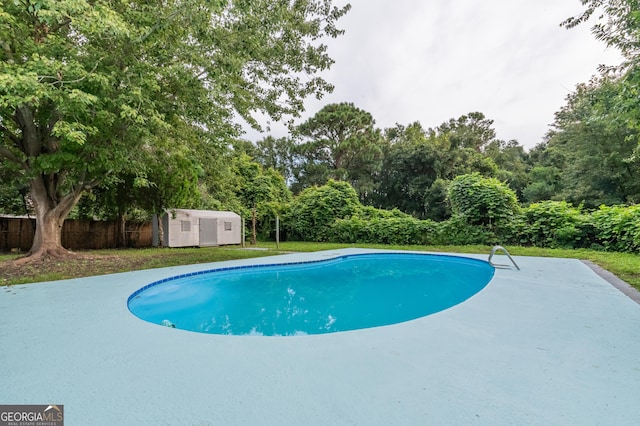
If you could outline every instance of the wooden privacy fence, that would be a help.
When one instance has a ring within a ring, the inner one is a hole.
[[[127,223],[123,225],[118,221],[93,221],[68,219],[64,223],[62,231],[62,243],[64,247],[72,250],[85,249],[104,249],[124,247],[142,248],[152,246],[152,236],[153,232],[151,223]],[[35,219],[20,217],[0,217],[0,251],[9,251],[13,250],[28,251],[31,247],[35,230]]]

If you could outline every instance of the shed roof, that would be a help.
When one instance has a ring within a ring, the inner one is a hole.
[[[229,211],[221,211],[205,210],[183,209],[168,209],[167,211],[170,213],[175,212],[184,214],[190,216],[209,218],[240,218],[239,214]]]

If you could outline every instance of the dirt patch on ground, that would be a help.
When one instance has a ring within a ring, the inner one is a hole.
[[[9,285],[77,278],[147,269],[181,265],[205,263],[266,256],[281,254],[281,252],[269,250],[264,251],[242,250],[235,247],[209,247],[211,248],[175,249],[153,249],[145,250],[134,249],[114,250],[106,253],[88,252],[67,252],[63,257],[57,257],[26,259],[16,262],[17,259],[0,261],[0,285]]]
[[[0,262],[0,285],[7,284],[16,284],[33,281],[33,277],[41,277],[48,281],[77,277],[83,277],[128,271],[142,268],[145,260],[111,255],[76,255],[63,258],[40,260],[23,264],[19,264],[14,261]]]

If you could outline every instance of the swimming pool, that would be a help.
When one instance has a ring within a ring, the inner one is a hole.
[[[494,268],[485,261],[448,255],[401,253],[378,253],[339,256],[333,259],[298,263],[243,266],[217,269],[173,277],[150,284],[133,293],[128,300],[129,310],[138,317],[148,322],[196,332],[214,334],[280,336],[329,333],[381,326],[412,320],[449,308],[466,300],[484,288],[493,277]]]

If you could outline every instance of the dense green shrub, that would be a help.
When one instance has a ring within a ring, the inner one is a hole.
[[[498,241],[495,233],[483,227],[469,224],[465,219],[459,216],[455,216],[445,221],[437,222],[429,220],[419,220],[411,217],[401,218],[385,218],[363,219],[359,217],[353,217],[349,219],[340,219],[335,222],[327,236],[330,241],[345,243],[372,243],[406,245],[413,244],[417,245],[482,244],[494,244]]]
[[[492,228],[510,222],[519,211],[519,205],[515,192],[506,185],[494,178],[486,178],[477,173],[458,176],[452,181],[448,189],[448,198],[454,216],[459,216],[472,225],[480,225]]]
[[[359,217],[353,217],[349,219],[338,219],[331,228],[329,235],[330,241],[346,243],[371,243],[405,245],[412,244],[420,245],[437,244],[439,236],[437,229],[437,223],[429,220],[420,220],[410,217],[398,217],[363,219]]]
[[[640,205],[626,206],[602,206],[596,211],[591,214],[591,219],[595,228],[596,234],[596,242],[602,246],[605,250],[627,252],[636,252],[640,251]]]
[[[337,219],[347,219],[359,212],[361,205],[356,192],[348,183],[331,180],[326,184],[319,187],[311,187],[306,189],[290,203],[286,211],[285,221],[288,237],[295,240],[326,242],[328,238],[327,232]]]
[[[494,230],[490,230],[483,226],[473,225],[468,222],[466,218],[460,215],[455,215],[444,221],[437,223],[437,233],[438,237],[437,244],[446,245],[488,244],[495,244],[499,242]]]
[[[513,243],[525,245],[533,245],[541,247],[561,248],[573,248],[590,247],[594,241],[594,231],[589,216],[582,211],[582,207],[575,207],[565,201],[544,201],[539,203],[535,203],[524,209],[521,217],[518,221]]]
[[[376,208],[372,206],[361,206],[358,211],[357,216],[362,219],[366,219],[399,218],[412,218],[412,216],[401,211],[396,208],[391,210],[387,210]]]
[[[613,251],[640,252],[640,206],[604,206],[590,214],[584,212],[581,206],[575,207],[564,201],[543,201],[519,210],[513,191],[495,179],[488,179],[474,174],[457,177],[450,186],[449,197],[454,215],[446,221],[419,220],[396,209],[389,211],[361,205],[356,192],[348,183],[332,181],[321,187],[308,188],[290,203],[268,203],[264,205],[265,217],[273,218],[279,213],[283,219],[282,226],[288,238],[309,241],[329,241],[345,243],[370,243],[404,245],[514,244],[558,248],[602,248]],[[269,222],[270,230],[274,225]]]

